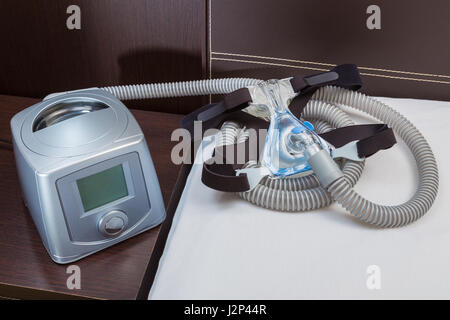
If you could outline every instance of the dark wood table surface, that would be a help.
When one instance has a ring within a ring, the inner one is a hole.
[[[53,262],[47,253],[31,218],[23,203],[12,148],[8,143],[0,142],[0,296],[12,298],[78,298],[111,299],[137,299],[149,261],[153,259],[152,254],[161,226],[153,229],[74,263],[81,268],[81,289],[69,290],[66,285],[68,275],[66,271],[67,265],[59,265]],[[178,127],[182,115],[145,111],[132,110],[146,137],[160,183],[166,207],[176,182],[180,167],[173,164],[170,159],[170,151],[175,142],[170,141],[171,132]],[[10,120],[15,113],[39,101],[35,99],[0,95],[0,140],[11,140]]]

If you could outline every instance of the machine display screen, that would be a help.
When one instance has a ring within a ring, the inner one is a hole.
[[[83,206],[85,212],[99,207],[128,195],[128,191],[125,177],[122,165],[118,165],[111,168],[81,179],[76,181]]]

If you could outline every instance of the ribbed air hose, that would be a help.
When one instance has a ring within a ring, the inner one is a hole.
[[[382,227],[399,227],[415,221],[427,212],[435,199],[438,188],[438,171],[436,161],[429,145],[419,131],[404,117],[383,103],[359,93],[335,87],[323,87],[317,91],[305,109],[303,117],[314,124],[317,132],[321,133],[336,128],[354,124],[350,118],[339,106],[347,106],[366,113],[392,127],[395,133],[403,139],[413,154],[417,163],[419,174],[419,185],[415,194],[410,200],[400,205],[390,206],[379,205],[363,198],[352,189],[363,172],[364,162],[340,161],[344,176],[330,184],[325,191],[314,174],[305,176],[280,179],[265,177],[258,186],[251,191],[238,194],[243,198],[257,205],[276,210],[297,212],[316,209],[330,205],[334,200],[341,204],[349,213],[365,222]],[[153,84],[133,85],[102,88],[122,100],[128,100],[229,93],[243,87],[258,84],[262,80],[243,78],[222,79]],[[219,136],[218,145],[229,144],[244,141],[248,135],[244,126],[235,122],[224,122]],[[248,162],[246,166],[257,166],[255,162]]]
[[[224,94],[232,92],[243,87],[257,84],[263,80],[261,80],[246,78],[226,78],[222,79],[203,80],[193,81],[147,84],[128,85],[106,87],[100,88],[111,93],[121,100],[132,100],[156,98],[177,97],[216,94]]]
[[[319,90],[313,98],[333,104],[342,104],[364,112],[389,125],[394,131],[406,144],[412,152],[417,164],[419,175],[419,184],[416,192],[411,199],[400,205],[389,206],[379,205],[361,197],[346,180],[341,178],[334,182],[327,188],[333,198],[339,203],[352,215],[361,219],[362,221],[382,227],[399,227],[410,223],[422,217],[431,207],[437,194],[439,182],[438,168],[432,151],[428,143],[420,132],[403,116],[385,104],[359,93],[333,87],[329,87]]]

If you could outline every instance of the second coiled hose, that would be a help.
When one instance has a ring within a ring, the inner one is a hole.
[[[264,178],[258,186],[250,191],[239,194],[242,198],[260,206],[276,210],[294,212],[311,210],[327,206],[337,200],[352,216],[360,218],[364,222],[381,227],[399,227],[417,220],[429,210],[437,194],[439,182],[438,168],[432,150],[423,135],[403,116],[385,104],[360,93],[336,87],[323,87],[316,92],[304,110],[303,118],[313,122],[317,132],[321,133],[340,127],[354,124],[352,120],[339,106],[346,106],[364,112],[376,119],[389,125],[406,144],[414,155],[419,173],[419,184],[416,192],[411,199],[402,204],[391,206],[379,205],[364,198],[352,189],[363,172],[364,162],[342,161],[341,166],[344,176],[325,188],[320,185],[315,175],[280,179],[269,177]],[[261,80],[242,78],[222,79],[111,87],[102,88],[123,100],[214,94],[226,94],[243,87],[258,84]],[[240,142],[246,138],[245,125],[235,122],[224,122],[218,145]],[[246,166],[255,166],[258,164],[249,162]]]

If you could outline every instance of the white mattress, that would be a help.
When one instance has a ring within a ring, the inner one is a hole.
[[[221,193],[206,187],[200,182],[201,164],[193,166],[180,201],[154,283],[148,299],[343,299],[450,298],[450,203],[448,199],[450,178],[449,160],[450,118],[450,102],[404,99],[378,98],[409,118],[428,140],[436,156],[440,172],[440,188],[438,196],[431,210],[420,220],[404,228],[380,230],[360,223],[352,218],[336,203],[326,209],[302,213],[282,213],[257,207],[232,194]],[[366,167],[355,189],[369,199],[382,204],[397,204],[406,200],[414,193],[417,183],[417,175],[414,160],[402,141],[392,148],[378,153],[366,160]],[[203,142],[208,149],[213,146],[209,138]]]

